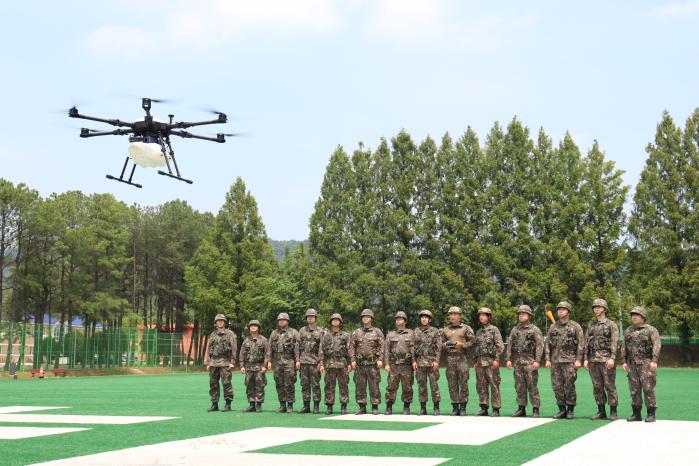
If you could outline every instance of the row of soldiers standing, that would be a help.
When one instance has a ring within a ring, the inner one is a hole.
[[[272,371],[280,404],[277,413],[293,412],[297,371],[301,379],[303,406],[299,413],[319,413],[321,373],[325,373],[324,399],[327,414],[333,414],[336,388],[339,384],[340,412],[346,415],[349,398],[349,373],[353,371],[359,414],[366,414],[369,400],[372,414],[378,414],[381,397],[379,388],[382,366],[388,373],[385,414],[392,414],[399,386],[402,385],[403,414],[409,414],[413,395],[413,380],[418,378],[420,415],[427,414],[428,384],[433,402],[433,413],[438,416],[441,397],[438,384],[441,353],[446,352],[446,374],[452,406],[452,415],[465,415],[468,401],[469,348],[473,348],[480,408],[479,415],[499,416],[501,407],[499,366],[503,351],[508,369],[513,369],[518,408],[511,416],[525,417],[528,395],[534,417],[539,417],[538,371],[542,355],[551,371],[552,385],[559,409],[554,418],[573,419],[576,400],[575,383],[578,369],[583,366],[589,370],[599,411],[592,419],[607,419],[605,405],[610,404],[610,418],[616,420],[618,399],[615,384],[615,369],[619,335],[616,325],[606,317],[608,310],[607,302],[597,298],[591,306],[596,317],[585,334],[579,324],[570,319],[571,307],[567,302],[558,303],[557,310],[559,320],[549,328],[545,346],[540,329],[530,322],[534,314],[529,306],[523,304],[518,310],[519,324],[512,329],[506,351],[499,329],[491,324],[492,311],[485,307],[478,310],[480,326],[476,332],[461,321],[461,308],[450,307],[448,324],[442,330],[432,326],[433,315],[428,309],[419,312],[420,326],[414,330],[407,329],[407,315],[400,310],[395,316],[396,329],[386,334],[372,325],[374,312],[366,308],[361,314],[362,325],[350,335],[341,329],[343,320],[340,314],[332,314],[329,330],[316,326],[317,312],[311,308],[306,313],[307,324],[299,331],[289,327],[289,316],[285,313],[278,314],[278,326],[268,339],[261,335],[259,321],[253,319],[248,325],[250,333],[242,343],[238,363],[245,376],[246,394],[250,404],[246,412],[261,411],[266,383],[266,371]],[[657,330],[645,323],[647,316],[644,308],[636,307],[631,312],[633,326],[626,334],[621,350],[624,370],[629,373],[633,415],[626,420],[641,421],[642,391],[648,408],[647,422],[655,421],[656,403],[654,393],[655,379],[660,343]],[[219,378],[224,386],[225,412],[230,410],[233,397],[230,372],[235,367],[237,347],[235,334],[225,328],[226,318],[220,314],[215,317],[216,328],[209,338],[208,361],[210,380],[211,411],[218,411]]]

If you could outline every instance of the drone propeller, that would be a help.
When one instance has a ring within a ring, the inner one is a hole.
[[[194,107],[194,109],[200,111],[216,115],[224,115],[227,113],[212,108],[206,107]]]
[[[128,93],[115,93],[112,94],[114,98],[119,99],[136,100],[140,100],[144,97]],[[153,103],[174,104],[179,102],[179,99],[165,98],[150,98],[146,97]]]

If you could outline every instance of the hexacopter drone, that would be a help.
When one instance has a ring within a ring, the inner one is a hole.
[[[193,134],[183,130],[189,127],[226,123],[227,119],[226,114],[218,111],[210,111],[217,115],[216,119],[206,121],[186,122],[173,122],[174,114],[168,114],[169,122],[157,121],[150,113],[152,103],[162,102],[158,99],[142,98],[142,107],[146,114],[142,121],[128,122],[117,119],[107,119],[80,114],[77,108],[73,107],[68,110],[68,116],[72,118],[79,118],[108,124],[119,128],[109,131],[103,131],[86,128],[81,128],[80,137],[85,138],[110,135],[130,135],[127,155],[119,178],[106,174],[107,178],[140,188],[143,186],[132,181],[136,166],[147,167],[167,167],[167,172],[158,170],[158,174],[170,177],[190,184],[194,181],[181,177],[170,140],[170,135],[224,143],[226,136],[236,136],[232,134],[218,133],[215,137]],[[129,177],[124,177],[130,160],[133,165]]]

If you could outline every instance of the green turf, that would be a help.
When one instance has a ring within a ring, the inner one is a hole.
[[[47,411],[56,414],[175,416],[181,419],[124,426],[90,426],[88,431],[20,440],[0,440],[0,464],[23,464],[88,454],[148,444],[268,426],[390,430],[415,430],[429,425],[431,415],[424,418],[426,424],[418,423],[317,421],[320,416],[292,414],[279,415],[272,411],[278,406],[271,374],[267,388],[268,399],[261,414],[239,412],[246,406],[242,375],[234,374],[234,413],[208,413],[208,376],[200,374],[186,374],[143,376],[113,376],[36,380],[0,381],[0,405],[30,405],[67,406],[71,408]],[[297,443],[261,450],[265,452],[389,456],[440,456],[454,458],[449,464],[463,464],[476,461],[483,464],[518,464],[541,455],[604,424],[585,419],[596,410],[588,374],[581,370],[578,379],[578,420],[553,422],[480,446],[415,445],[318,441]],[[699,383],[699,369],[660,369],[658,377],[657,395],[659,403],[658,415],[660,419],[699,420],[699,398],[693,396]],[[542,415],[549,416],[556,411],[548,370],[541,370],[539,385],[542,396]],[[515,409],[512,371],[502,370],[503,415],[507,415]],[[628,385],[624,373],[619,371],[617,384],[620,392],[620,416],[629,415]],[[442,411],[448,413],[449,407],[446,380],[443,375],[440,380],[443,396]],[[475,379],[470,379],[471,399],[475,401]],[[472,400],[468,407],[471,415],[477,408],[477,402]],[[414,402],[412,408],[415,413],[419,404]],[[351,401],[349,408],[355,410],[357,406]],[[297,400],[301,390],[297,385]]]

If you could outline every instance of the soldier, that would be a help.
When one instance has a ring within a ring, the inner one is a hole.
[[[468,401],[468,393],[469,365],[467,355],[468,348],[473,345],[475,338],[471,327],[461,322],[462,311],[459,307],[453,306],[448,310],[449,323],[442,331],[443,348],[447,354],[447,365],[446,374],[452,406],[451,416],[466,416],[466,408]]]
[[[511,417],[526,417],[527,393],[532,406],[532,418],[539,418],[540,398],[538,387],[538,371],[543,351],[543,339],[541,330],[529,321],[534,316],[530,306],[523,304],[518,307],[518,317],[519,325],[513,328],[510,334],[505,357],[508,370],[514,368],[514,379],[518,408]]]
[[[211,412],[219,410],[218,405],[220,394],[219,378],[222,382],[224,392],[225,406],[222,411],[231,411],[231,405],[233,398],[233,393],[231,381],[231,371],[235,366],[235,361],[237,353],[237,339],[235,333],[225,327],[227,319],[223,314],[217,314],[214,320],[215,330],[209,335],[207,357],[205,363],[209,372],[210,382],[210,389],[211,407],[206,411]]]
[[[355,414],[366,414],[367,384],[370,392],[372,408],[372,414],[377,415],[380,401],[380,369],[383,365],[383,356],[384,336],[381,330],[372,326],[374,315],[372,309],[364,309],[361,314],[362,327],[354,331],[351,337],[349,351],[351,362],[351,367],[355,370],[354,377],[357,404],[359,404],[359,409]]]
[[[492,311],[486,307],[478,309],[478,316],[481,327],[475,333],[475,348],[476,356],[475,369],[477,380],[477,390],[479,395],[481,411],[476,416],[488,416],[488,410],[489,388],[492,407],[492,417],[499,417],[501,404],[500,389],[501,378],[499,369],[501,356],[504,350],[504,346],[500,332],[498,328],[490,324],[492,317]]]
[[[277,413],[293,413],[293,404],[295,400],[295,393],[296,371],[300,366],[298,331],[289,327],[289,317],[287,313],[280,313],[277,319],[279,327],[272,332],[268,341],[266,356],[268,370],[274,370],[274,379],[280,404]]]
[[[606,419],[605,405],[608,400],[610,407],[610,417],[612,421],[617,420],[617,411],[618,399],[615,383],[616,373],[615,360],[618,346],[619,334],[617,326],[607,318],[608,306],[605,299],[594,299],[592,306],[593,312],[596,318],[588,327],[585,338],[584,366],[589,371],[593,386],[593,392],[598,408],[598,412],[590,418],[594,420]]]
[[[395,315],[396,330],[389,332],[386,337],[384,351],[386,361],[385,370],[389,373],[386,394],[386,415],[392,415],[392,407],[396,399],[397,390],[400,382],[402,389],[403,415],[410,415],[410,407],[413,397],[413,387],[414,379],[413,364],[415,360],[415,333],[406,328],[407,316],[404,311],[398,311]]]
[[[630,311],[633,327],[628,329],[625,335],[622,350],[623,369],[627,372],[632,402],[633,415],[626,420],[630,422],[642,420],[641,416],[642,400],[641,392],[643,392],[647,409],[647,415],[646,422],[655,422],[657,405],[655,396],[656,372],[661,347],[661,343],[657,329],[650,325],[646,324],[647,314],[643,307],[635,307]]]
[[[441,334],[438,329],[430,325],[433,319],[431,311],[427,310],[423,310],[419,312],[420,327],[415,330],[415,353],[416,359],[413,363],[413,368],[416,372],[419,390],[419,394],[420,410],[418,415],[423,415],[427,414],[426,405],[428,399],[427,386],[427,382],[429,378],[432,399],[434,406],[433,415],[439,415],[439,405],[441,398],[438,382],[440,376],[439,367],[442,346],[441,341]]]
[[[581,327],[577,322],[570,320],[571,305],[566,300],[557,304],[558,321],[550,327],[547,336],[545,348],[546,367],[551,369],[552,388],[555,394],[559,411],[553,418],[558,419],[564,418],[573,420],[576,401],[575,383],[577,376],[577,369],[581,368],[585,338]]]
[[[265,387],[267,383],[266,372],[267,367],[266,354],[267,340],[264,336],[260,335],[260,324],[258,320],[251,320],[248,325],[250,335],[246,337],[242,344],[239,359],[239,365],[241,373],[245,375],[246,394],[250,405],[243,412],[261,412],[265,394]]]
[[[302,328],[299,332],[300,360],[300,375],[304,407],[298,413],[309,413],[311,396],[313,397],[313,413],[318,415],[321,396],[320,389],[320,374],[319,370],[320,360],[319,356],[320,344],[320,340],[324,330],[316,326],[317,315],[317,311],[311,308],[306,311],[305,315],[308,325]]]
[[[339,328],[343,321],[340,314],[336,313],[331,316],[330,322],[331,326],[331,330],[322,334],[320,346],[320,371],[325,373],[325,403],[327,407],[326,414],[332,414],[335,397],[335,387],[337,382],[339,386],[341,409],[341,414],[347,414],[347,405],[349,398],[348,384],[349,378],[348,374],[352,369],[349,353],[350,335]]]

